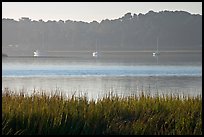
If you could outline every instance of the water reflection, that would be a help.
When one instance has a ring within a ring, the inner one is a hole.
[[[12,89],[20,90],[20,89],[24,88],[32,93],[33,89],[51,91],[57,89],[62,91],[70,95],[76,92],[79,93],[87,93],[89,97],[97,98],[98,96],[102,96],[111,92],[117,93],[119,95],[127,96],[133,94],[138,94],[144,91],[149,93],[154,96],[157,92],[166,94],[173,93],[180,93],[186,95],[196,96],[202,93],[202,86],[201,77],[158,77],[156,82],[154,77],[77,77],[73,78],[65,77],[55,77],[57,78],[51,77],[50,78],[44,77],[36,77],[30,78],[26,77],[20,78],[7,78],[3,78],[2,84],[2,88],[9,87]]]

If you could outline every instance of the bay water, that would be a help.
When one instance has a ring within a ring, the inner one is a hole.
[[[135,57],[126,57],[118,59],[114,58],[105,59],[107,58],[79,57],[36,57],[38,58],[30,57],[8,57],[2,59],[2,89],[7,88],[17,91],[25,90],[28,94],[32,93],[34,89],[40,91],[48,92],[61,91],[65,96],[76,95],[85,95],[92,99],[100,98],[111,92],[112,93],[123,96],[136,95],[144,92],[152,95],[161,94],[174,94],[196,96],[202,94],[202,63],[193,61],[189,62],[180,60],[176,61],[171,58],[167,58],[168,62],[160,59],[158,65],[153,59],[145,60],[142,55]]]

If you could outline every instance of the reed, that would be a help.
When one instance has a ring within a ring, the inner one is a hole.
[[[11,91],[5,88],[2,92],[2,134],[11,135],[17,134],[32,135],[50,134],[55,135],[63,134],[70,135],[74,134],[78,135],[81,134],[86,135],[107,134],[124,135],[122,134],[135,135],[202,135],[202,99],[201,95],[196,97],[183,97],[171,95],[167,96],[166,95],[153,97],[143,93],[138,96],[133,95],[128,97],[121,97],[116,95],[110,94],[96,101],[94,100],[88,100],[86,96],[77,97],[74,95],[68,98],[64,98],[62,94],[54,94],[50,96],[44,93],[37,94],[36,91],[30,96],[26,95],[24,91],[20,93]]]

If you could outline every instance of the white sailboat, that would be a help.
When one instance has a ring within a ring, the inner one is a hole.
[[[40,52],[37,50],[36,49],[33,53],[34,55],[32,56],[36,57],[40,56]]]
[[[98,52],[97,51],[92,53],[93,57],[98,57]]]
[[[99,55],[98,51],[97,50],[97,40],[96,42],[96,52],[95,50],[92,54],[93,57],[98,57]]]
[[[42,57],[46,56],[46,51],[44,50],[45,48],[45,44],[44,44],[45,42],[44,37],[44,32],[42,36],[42,41],[41,50],[36,50],[33,52],[33,56],[36,57],[41,57],[44,56]]]
[[[160,52],[158,50],[158,36],[157,38],[157,50],[156,51],[152,53],[153,57],[156,57],[157,59],[157,65],[158,63],[158,57],[160,54]]]

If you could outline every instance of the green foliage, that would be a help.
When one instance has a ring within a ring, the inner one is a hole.
[[[39,94],[33,93],[30,97],[22,93],[18,94],[5,89],[2,96],[2,134],[18,134],[29,135],[33,134],[37,135],[44,134],[53,134],[51,135],[66,134],[68,135],[73,134],[114,134],[118,135],[120,134],[151,135],[202,135],[202,96],[192,97],[181,97],[170,95],[172,96],[152,97],[149,95],[144,95],[143,93],[139,96],[119,97],[119,96],[110,94],[103,98],[96,101],[87,99],[87,97],[79,97],[73,96],[66,99],[61,95],[56,94],[49,96],[43,93]]]

